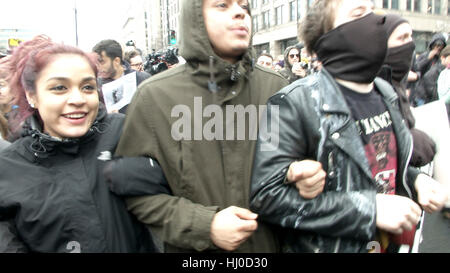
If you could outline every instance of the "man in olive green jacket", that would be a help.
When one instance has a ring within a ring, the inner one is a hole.
[[[159,162],[174,194],[127,198],[128,209],[150,227],[164,242],[166,252],[220,251],[253,252],[274,252],[278,250],[277,240],[269,227],[256,221],[257,215],[249,211],[249,188],[258,122],[249,112],[264,106],[270,96],[288,84],[286,80],[273,71],[255,65],[255,56],[251,49],[251,23],[250,8],[247,1],[237,0],[222,2],[207,0],[182,0],[180,28],[181,35],[180,50],[187,63],[154,76],[142,84],[129,107],[123,134],[117,150],[119,156],[151,156]],[[245,117],[239,116],[243,109],[248,111]]]

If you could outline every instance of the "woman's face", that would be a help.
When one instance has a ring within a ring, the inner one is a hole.
[[[36,93],[31,95],[27,95],[28,101],[33,104],[38,111],[44,124],[44,132],[54,137],[61,138],[76,138],[85,135],[93,123],[98,113],[99,101],[95,72],[84,57],[74,54],[57,54],[50,62],[39,74],[36,83]]]
[[[6,80],[4,79],[0,79],[0,105],[6,105],[11,102],[11,101],[13,98],[13,96],[11,92],[8,84]]]

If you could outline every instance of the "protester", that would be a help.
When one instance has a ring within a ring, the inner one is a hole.
[[[12,102],[14,98],[12,93],[10,91],[9,85],[7,80],[8,70],[0,64],[0,121],[0,137],[4,139],[9,139],[10,135],[9,132],[8,117],[13,107]],[[5,57],[1,62],[3,63],[7,61]]]
[[[446,45],[446,39],[442,33],[436,33],[432,38],[430,42],[428,47],[428,51],[427,51],[420,55],[417,59],[417,63],[416,65],[418,70],[422,76],[426,74],[434,65],[439,64],[439,57],[442,50]]]
[[[449,122],[450,120],[450,46],[447,46],[442,50],[441,55],[441,62],[445,69],[440,73],[437,84],[438,95],[440,100],[444,101],[446,105],[449,118]]]
[[[440,54],[442,50],[446,45],[446,40],[443,34],[437,32],[432,38],[428,47],[429,50],[418,56],[415,66],[415,69],[420,77],[414,88],[413,98],[414,100],[414,104],[418,106],[437,100],[438,98],[437,90],[435,88],[437,80],[439,74],[444,68],[440,61]]]
[[[256,63],[262,66],[266,67],[270,69],[273,69],[273,58],[270,54],[266,53],[262,53],[258,58]]]
[[[130,64],[130,66],[133,70],[142,72],[144,71],[143,66],[143,61],[142,57],[139,52],[140,51],[134,50],[132,50],[125,53],[124,60]]]
[[[307,66],[299,61],[301,57],[300,49],[295,46],[291,46],[286,49],[284,55],[284,62],[285,66],[279,73],[286,79],[291,83],[299,79],[307,76]]]
[[[251,132],[257,133],[258,114],[248,119],[239,116],[239,107],[264,106],[268,98],[277,90],[287,85],[287,81],[275,72],[256,66],[254,53],[251,49],[251,23],[250,8],[246,1],[233,0],[221,5],[212,0],[185,0],[182,5],[180,25],[182,33],[190,36],[181,37],[180,51],[187,63],[154,76],[140,87],[130,106],[123,133],[117,151],[119,156],[150,156],[159,161],[174,195],[164,194],[127,199],[128,208],[143,222],[150,226],[164,242],[166,252],[225,251],[248,252],[276,252],[278,244],[272,231],[266,224],[257,222],[257,215],[248,210],[249,187],[254,150],[256,141],[250,138]],[[220,117],[212,137],[208,130],[211,123],[196,114],[191,121],[189,113],[197,113],[212,110]],[[232,108],[238,116],[238,120],[226,118],[226,124],[222,123],[226,110]],[[180,114],[187,119],[184,129],[179,130]],[[308,176],[298,178],[299,189]],[[235,135],[243,132],[245,136],[240,140]],[[201,129],[200,135],[191,135]],[[180,108],[188,113],[179,113]]]
[[[399,98],[399,108],[408,128],[409,128],[413,137],[413,153],[409,164],[415,167],[420,167],[424,166],[432,161],[436,153],[436,146],[433,140],[424,132],[415,128],[415,120],[411,110],[411,106],[406,91],[407,78],[410,70],[415,47],[412,37],[412,28],[408,21],[398,15],[388,14],[386,17],[386,26],[388,37],[388,52],[385,63],[381,71],[378,75],[392,84]],[[385,74],[383,77],[380,74]]]
[[[124,201],[110,192],[106,180],[102,174],[105,163],[114,151],[119,139],[124,119],[124,115],[114,114],[110,116],[99,102],[97,86],[97,67],[87,54],[74,47],[54,43],[48,37],[39,36],[21,44],[14,52],[7,64],[11,72],[10,88],[15,95],[15,102],[19,107],[21,120],[25,121],[22,137],[0,152],[0,221],[10,221],[17,230],[18,237],[30,252],[154,252],[155,248],[147,229],[127,211]]]
[[[373,3],[368,0],[316,0],[306,16],[300,32],[301,37],[309,51],[316,53],[324,68],[320,72],[290,85],[270,98],[267,105],[268,124],[279,124],[278,147],[275,151],[267,151],[260,148],[268,146],[269,133],[260,130],[256,151],[251,188],[251,209],[259,214],[259,219],[285,228],[280,232],[285,252],[368,252],[370,242],[377,238],[376,230],[383,230],[392,234],[400,234],[411,229],[418,223],[422,210],[413,200],[417,200],[426,211],[431,212],[441,209],[445,199],[440,183],[408,166],[412,147],[411,136],[395,104],[395,93],[387,82],[375,78],[386,56],[388,39],[383,17],[372,13]],[[326,183],[321,194],[313,199],[304,199],[290,183],[292,175],[301,171],[294,160],[319,160],[327,174]]]
[[[142,82],[150,77],[149,73],[138,71],[131,69],[129,63],[123,61],[123,53],[121,45],[117,41],[113,40],[102,40],[94,46],[93,51],[97,54],[98,60],[98,67],[99,71],[100,85],[103,85],[111,82],[131,73],[136,72],[136,86],[139,86]],[[127,109],[128,105],[124,106],[117,112],[125,114]]]

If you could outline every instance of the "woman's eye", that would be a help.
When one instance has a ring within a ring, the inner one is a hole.
[[[97,90],[96,89],[96,87],[92,85],[87,85],[83,87],[83,90],[89,91],[89,92]]]
[[[66,87],[62,85],[57,85],[59,86],[56,86],[52,88],[50,88],[50,90],[57,91],[63,91],[67,89]]]

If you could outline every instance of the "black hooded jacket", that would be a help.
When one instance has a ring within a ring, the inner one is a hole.
[[[10,220],[14,224],[20,239],[30,252],[154,252],[154,245],[147,229],[128,212],[123,200],[111,193],[102,171],[110,155],[114,152],[121,133],[124,117],[118,114],[108,115],[102,107],[95,122],[86,134],[79,139],[59,140],[44,134],[34,125],[24,131],[25,135],[0,153],[0,221]]]
[[[417,59],[416,68],[415,70],[420,72],[420,73],[423,77],[431,68],[434,64],[439,63],[439,55],[434,56],[431,60],[427,59],[430,52],[438,41],[443,42],[445,48],[446,44],[446,40],[443,34],[438,33],[433,36],[428,47],[428,51],[425,52],[420,55]]]

